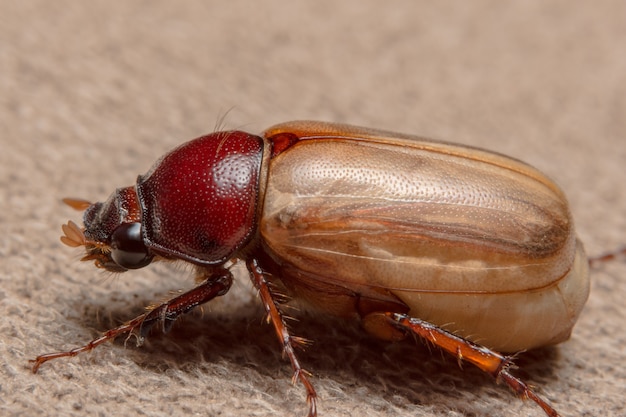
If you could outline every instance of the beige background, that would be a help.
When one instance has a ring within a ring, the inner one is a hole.
[[[163,153],[178,143],[212,131],[216,124],[258,132],[275,123],[304,118],[350,123],[424,135],[489,148],[526,160],[551,175],[568,193],[580,236],[591,255],[625,243],[626,173],[626,9],[625,2],[519,1],[506,6],[498,1],[458,2],[377,1],[255,2],[145,2],[1,1],[0,6],[0,340],[0,415],[57,416],[304,415],[304,389],[290,384],[290,366],[281,357],[271,328],[262,323],[262,312],[244,274],[229,294],[185,321],[167,336],[155,334],[142,349],[121,340],[78,358],[46,364],[37,376],[30,373],[26,361],[41,353],[70,348],[141,312],[144,305],[191,285],[187,268],[158,266],[111,277],[78,260],[80,253],[59,244],[60,223],[81,217],[59,201],[65,195],[103,201],[115,187],[129,185]],[[321,416],[542,416],[540,408],[520,401],[468,365],[461,371],[454,360],[410,342],[392,345],[376,342],[352,325],[307,316],[294,326],[295,333],[316,341],[300,358],[314,374]],[[569,342],[520,356],[521,375],[536,385],[564,416],[624,416],[625,369],[626,265],[622,260],[593,273],[591,298]]]

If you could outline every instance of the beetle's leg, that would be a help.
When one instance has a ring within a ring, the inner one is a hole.
[[[390,313],[383,313],[389,323],[400,330],[416,335],[430,342],[455,356],[459,361],[463,360],[473,364],[483,371],[493,376],[498,383],[502,382],[506,384],[519,396],[524,399],[531,399],[541,407],[549,417],[558,417],[558,413],[549,404],[536,394],[521,380],[510,373],[510,369],[513,365],[512,357],[504,355],[466,340],[425,321],[404,314]]]
[[[589,262],[590,267],[595,268],[600,264],[609,261],[611,261],[621,256],[626,256],[626,247],[622,247],[622,248],[596,256],[587,258]]]
[[[162,321],[162,332],[168,332],[177,318],[181,315],[189,312],[196,307],[209,301],[218,296],[226,294],[231,286],[233,278],[230,271],[223,268],[207,270],[208,275],[199,285],[192,289],[157,306],[146,314],[140,325],[140,338],[144,338],[158,321]]]
[[[283,354],[287,355],[291,363],[294,372],[292,380],[295,383],[298,379],[303,384],[307,392],[308,417],[313,417],[317,415],[316,406],[316,399],[317,395],[315,390],[308,378],[309,373],[302,368],[296,356],[294,348],[294,344],[302,342],[300,339],[290,335],[286,324],[280,311],[277,306],[275,298],[270,289],[268,282],[265,277],[265,273],[258,263],[256,259],[251,259],[246,262],[253,282],[258,291],[267,313],[267,320],[273,324],[277,336],[283,348]]]
[[[108,331],[85,345],[68,351],[58,352],[41,355],[30,361],[33,365],[32,370],[35,374],[41,365],[50,360],[65,357],[72,357],[84,352],[90,351],[106,341],[112,340],[121,335],[130,333],[139,328],[140,343],[152,326],[159,320],[163,322],[163,331],[169,330],[175,319],[182,314],[189,312],[193,308],[227,292],[232,284],[232,275],[227,269],[215,269],[210,271],[210,275],[201,284],[190,290],[161,304],[147,313],[141,315],[126,323]]]

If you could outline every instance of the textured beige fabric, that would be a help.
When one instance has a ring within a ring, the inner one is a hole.
[[[528,161],[553,177],[569,196],[580,237],[592,255],[626,241],[626,173],[626,8],[623,2],[522,1],[518,2],[323,2],[236,1],[144,2],[1,1],[0,6],[0,277],[0,414],[6,416],[103,416],[134,415],[157,416],[304,415],[303,387],[290,385],[290,365],[282,359],[272,329],[263,323],[262,311],[245,275],[240,276],[230,294],[183,321],[169,335],[156,334],[137,350],[133,339],[106,345],[87,355],[44,365],[37,376],[29,372],[27,360],[39,354],[74,346],[141,312],[145,305],[192,285],[188,268],[160,265],[114,277],[78,261],[80,253],[59,244],[60,225],[68,219],[80,220],[80,214],[62,205],[60,198],[70,196],[103,201],[114,188],[132,184],[161,154],[181,142],[214,130],[216,125],[259,132],[277,122],[306,118],[350,123],[417,134],[490,148]],[[542,416],[540,408],[515,399],[511,393],[468,365],[459,370],[455,360],[411,341],[391,345],[373,340],[352,324],[306,316],[292,325],[295,333],[314,341],[300,357],[319,393],[319,416]],[[570,341],[561,345],[519,355],[520,374],[535,385],[564,416],[624,416],[626,263],[622,260],[592,273],[592,294]]]

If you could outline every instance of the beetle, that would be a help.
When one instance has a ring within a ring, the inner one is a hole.
[[[441,348],[461,361],[469,362],[511,388],[521,398],[534,400],[549,416],[558,416],[554,408],[511,373],[513,353],[567,340],[589,294],[588,259],[576,234],[566,199],[559,187],[538,170],[518,160],[486,150],[397,133],[333,123],[298,121],[275,125],[259,136],[239,131],[216,132],[182,144],[159,159],[145,175],[140,175],[135,185],[118,189],[104,202],[92,203],[74,198],[63,201],[84,213],[84,228],[70,221],[63,226],[62,243],[87,251],[82,261],[94,261],[96,266],[115,273],[141,268],[157,260],[180,260],[195,265],[199,285],[76,349],[42,355],[32,361],[34,373],[47,360],[78,355],[122,334],[137,332],[141,341],[158,322],[166,332],[179,315],[228,292],[233,279],[230,269],[233,261],[242,258],[294,373],[306,390],[309,417],[317,415],[316,392],[294,350],[303,340],[291,334],[281,310],[285,296],[276,289],[279,283],[288,296],[319,312],[359,320],[366,331],[390,342],[414,335]]]

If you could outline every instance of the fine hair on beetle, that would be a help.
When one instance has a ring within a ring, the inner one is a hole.
[[[550,417],[559,415],[549,402],[513,373],[517,353],[567,341],[589,295],[589,268],[625,255],[626,248],[592,258],[586,255],[563,191],[548,177],[528,164],[495,152],[393,132],[325,122],[297,121],[277,124],[258,136],[238,130],[218,131],[182,144],[161,157],[135,184],[117,189],[102,203],[70,198],[63,201],[84,214],[82,227],[70,220],[63,228],[62,243],[85,251],[81,260],[93,262],[100,269],[116,273],[139,269],[159,261],[190,265],[194,270],[197,286],[152,306],[143,314],[72,350],[40,355],[32,361],[34,373],[48,360],[79,355],[119,336],[135,334],[140,343],[155,326],[168,332],[177,318],[228,292],[234,280],[232,270],[245,267],[281,348],[293,371],[293,379],[305,389],[308,417],[317,416],[317,396],[310,373],[301,364],[295,348],[315,345],[315,341],[291,334],[299,329],[297,320],[287,327],[287,320],[299,316],[300,306],[322,315],[359,322],[364,331],[383,341],[398,341],[410,337],[451,356],[461,365],[469,362],[523,399],[530,399]]]

